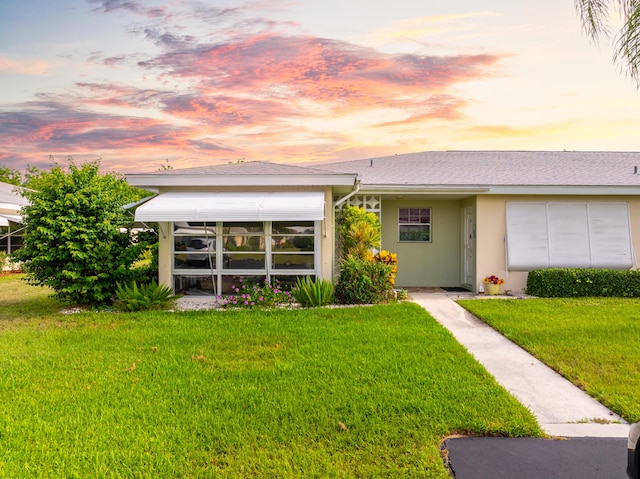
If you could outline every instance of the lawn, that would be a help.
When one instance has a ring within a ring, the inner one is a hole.
[[[370,307],[277,311],[235,311],[127,314],[105,313],[58,314],[52,301],[36,297],[41,307],[27,308],[31,289],[16,300],[16,277],[0,278],[0,440],[0,477],[244,478],[249,477],[421,477],[448,478],[439,453],[440,440],[449,434],[460,433],[525,436],[542,434],[530,413],[492,379],[468,353],[422,309],[412,303]],[[17,308],[30,313],[32,320],[9,311]]]
[[[466,300],[458,302],[464,307],[528,351],[627,420],[633,422],[640,420],[640,300],[616,298],[582,298],[578,299],[477,300]]]

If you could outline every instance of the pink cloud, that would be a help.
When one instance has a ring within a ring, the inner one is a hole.
[[[412,96],[416,98],[418,109],[423,102],[424,97],[442,92],[457,83],[492,75],[490,68],[502,58],[496,55],[476,55],[443,57],[383,54],[375,50],[344,42],[320,38],[259,35],[233,42],[213,45],[198,45],[192,48],[176,49],[140,64],[144,67],[162,70],[166,76],[187,79],[198,79],[204,94],[221,90],[233,95],[261,97],[270,96],[274,90],[286,93],[287,97],[321,102],[339,112],[402,104],[402,108],[411,108],[413,102],[405,99]]]
[[[345,146],[359,143],[341,125],[331,129],[330,119],[340,120],[357,113],[371,113],[370,127],[389,133],[399,125],[417,125],[431,119],[449,121],[463,117],[467,101],[451,93],[452,85],[491,76],[501,55],[434,56],[411,54],[390,54],[341,40],[289,34],[290,24],[251,14],[251,8],[266,8],[274,2],[245,4],[239,8],[221,9],[198,5],[189,13],[171,12],[166,8],[146,7],[143,2],[132,0],[88,0],[100,14],[134,15],[146,19],[131,30],[152,44],[157,52],[134,64],[140,53],[90,52],[88,62],[138,70],[141,75],[159,80],[147,88],[89,77],[60,92],[35,94],[33,101],[0,108],[0,158],[26,164],[30,158],[57,155],[109,155],[109,162],[125,165],[135,157],[139,168],[173,157],[190,162],[208,162],[240,158],[282,160],[322,158],[344,154]],[[204,37],[174,21],[186,21],[190,15],[205,23],[216,25],[215,37]],[[374,115],[382,108],[396,113],[378,121]],[[307,119],[319,121],[321,127],[304,126]]]

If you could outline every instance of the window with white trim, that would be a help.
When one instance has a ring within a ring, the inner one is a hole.
[[[399,242],[431,242],[431,208],[398,208],[398,220]]]

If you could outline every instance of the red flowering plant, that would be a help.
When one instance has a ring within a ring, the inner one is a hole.
[[[483,281],[485,283],[490,283],[494,284],[499,285],[504,283],[504,279],[499,278],[498,276],[492,275],[491,276],[485,277]]]

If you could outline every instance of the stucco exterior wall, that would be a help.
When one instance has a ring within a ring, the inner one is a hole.
[[[161,222],[159,225],[159,232],[158,269],[158,282],[172,288],[173,288],[171,273],[172,261],[171,248],[171,223],[165,222]]]
[[[640,251],[640,198],[633,198],[617,196],[514,196],[480,195],[477,199],[477,246],[476,253],[477,257],[476,288],[485,276],[493,274],[505,279],[505,283],[501,286],[503,291],[509,290],[515,293],[525,291],[528,272],[516,271],[506,271],[506,202],[511,201],[532,201],[536,202],[559,201],[571,201],[592,202],[611,201],[616,202],[625,201],[629,203],[633,248],[635,252]]]
[[[334,232],[332,190],[331,186],[324,189],[325,202],[324,209],[324,219],[321,223],[320,240],[320,257],[319,278],[332,280],[334,259]]]
[[[398,270],[396,281],[397,287],[404,287],[425,286],[429,287],[450,286],[459,286],[461,282],[461,202],[457,200],[396,200],[383,197],[381,221],[382,225],[382,248],[397,254],[398,258]],[[398,242],[398,208],[431,208],[432,236],[432,242]]]

